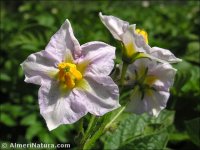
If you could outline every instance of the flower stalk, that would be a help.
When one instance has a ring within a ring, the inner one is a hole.
[[[90,119],[88,127],[80,143],[80,145],[82,145],[83,147],[84,144],[88,139],[92,130],[92,129],[94,126],[96,119],[96,118],[93,114]]]
[[[123,62],[122,71],[120,80],[120,84],[123,86],[126,73],[127,69],[129,64],[125,62]]]
[[[92,117],[91,120],[91,121],[89,124],[88,128],[84,137],[83,138],[82,143],[83,141],[82,145],[82,149],[85,150],[90,150],[98,139],[99,139],[99,137],[107,131],[112,125],[116,120],[123,112],[125,110],[126,106],[125,106],[118,108],[118,111],[115,116],[113,116],[111,120],[109,120],[108,124],[107,122],[107,118],[109,114],[106,114],[104,119],[102,123],[101,122],[101,126],[97,129],[96,130],[94,134],[90,138],[88,135],[90,134],[86,135],[88,130],[88,132],[89,132],[93,131],[91,129],[91,124],[92,125],[95,125],[93,124],[95,122]],[[93,122],[92,124],[91,122]],[[92,128],[93,129],[94,126]]]
[[[104,129],[104,131],[106,131],[118,117],[122,114],[126,107],[127,106],[121,106],[123,107],[119,108],[119,111],[108,124],[107,123]]]

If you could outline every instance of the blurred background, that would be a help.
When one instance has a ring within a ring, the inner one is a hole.
[[[107,15],[116,16],[133,24],[137,24],[137,27],[144,29],[148,33],[150,45],[165,48],[171,50],[175,55],[183,60],[181,63],[173,65],[178,70],[174,86],[171,90],[171,96],[166,109],[172,112],[172,123],[167,127],[168,135],[167,147],[170,149],[195,150],[200,146],[199,131],[199,120],[200,105],[199,101],[200,95],[200,86],[199,88],[200,74],[199,68],[200,62],[200,55],[199,36],[200,34],[199,1],[161,1],[108,1],[65,1],[59,0],[50,1],[45,0],[41,1],[32,0],[28,1],[23,0],[19,1],[6,1],[1,0],[1,21],[0,32],[1,36],[0,49],[0,66],[1,71],[0,82],[0,104],[1,115],[0,122],[1,132],[0,137],[0,141],[8,143],[12,142],[21,143],[39,142],[48,143],[70,143],[72,148],[75,149],[75,144],[74,139],[76,135],[75,125],[63,125],[51,132],[48,131],[44,119],[40,116],[38,102],[38,98],[37,93],[40,86],[24,83],[24,75],[20,65],[30,54],[43,50],[53,34],[58,30],[65,19],[69,19],[74,30],[75,35],[81,44],[94,40],[103,41],[117,47],[117,55],[120,51],[120,46],[101,22],[98,16],[99,11]],[[97,142],[96,148],[102,149],[103,145]],[[99,141],[105,142],[103,139]]]

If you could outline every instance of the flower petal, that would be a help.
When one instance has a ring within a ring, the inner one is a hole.
[[[21,65],[23,70],[24,70],[25,74],[25,82],[30,83],[32,83],[40,85],[45,81],[48,80],[55,75],[58,71],[59,70],[55,68],[57,62],[55,59],[51,59],[54,57],[47,52],[45,51],[41,51],[30,55]]]
[[[158,90],[169,91],[169,89],[173,84],[176,72],[176,68],[175,70],[170,64],[166,63],[158,63],[157,61],[151,60],[144,58],[143,59],[139,59],[134,62],[134,64],[129,65],[128,70],[128,74],[131,79],[134,80],[135,76],[135,72],[137,72],[140,77],[140,74],[143,74],[145,69],[148,68],[147,76],[152,76],[156,77],[156,81],[154,82],[152,86],[156,89]]]
[[[75,37],[73,33],[73,31],[70,22],[67,20],[66,20],[59,30],[52,36],[50,41],[46,47],[45,50],[52,54],[56,56],[58,61],[60,61],[60,62],[66,59],[67,56],[65,55],[69,55],[71,54],[76,58],[80,55],[81,51],[80,50],[80,45],[78,41]]]
[[[126,49],[126,51],[129,57],[136,52],[138,52],[149,53],[150,47],[148,44],[146,44],[145,40],[142,35],[137,34],[135,30],[136,26],[135,24],[131,25],[127,28],[127,29],[121,36],[122,41]]]
[[[126,110],[129,112],[138,113],[136,114],[141,114],[146,112],[151,115],[156,116],[160,113],[160,111],[166,107],[166,104],[169,97],[169,92],[161,91],[152,91],[152,95],[145,94],[144,98],[141,101],[141,95],[138,90],[138,93],[134,94],[131,99],[131,102],[127,106]]]
[[[80,92],[76,91],[76,89],[74,89],[70,92],[62,93],[57,82],[55,81],[51,81],[53,82],[48,82],[44,85],[41,86],[39,90],[39,98],[40,112],[46,121],[49,130],[52,130],[63,124],[71,124],[77,121],[82,117],[87,114],[87,111],[84,103],[84,99]]]
[[[169,51],[169,50],[157,47],[152,47],[150,50],[150,55],[159,59],[166,61],[170,63],[174,63],[181,62],[182,60],[178,58],[176,58],[174,54]]]
[[[147,106],[146,101],[142,100],[141,99],[141,93],[138,91],[137,91],[133,93],[135,94],[130,97],[131,99],[130,104],[129,102],[126,108],[127,113],[128,112],[132,112],[137,114],[141,114],[145,112],[146,112],[147,108]]]
[[[99,15],[102,22],[108,29],[110,31],[114,38],[121,41],[121,39],[120,35],[124,33],[129,25],[129,23],[118,18],[113,16],[109,16],[103,15],[102,14],[100,11]]]
[[[87,63],[88,67],[87,67],[85,72],[92,72],[93,74],[109,75],[112,70],[114,66],[114,62],[113,59],[115,59],[115,47],[113,47],[109,45],[102,42],[97,42],[90,42],[85,44],[81,46],[82,50],[82,55],[78,61],[77,59],[77,63],[81,65],[82,64]]]
[[[109,76],[98,76],[90,74],[87,74],[87,75],[85,78],[87,81],[90,87],[90,89],[84,89],[83,92],[84,92],[86,97],[87,97],[85,100],[88,111],[93,114],[99,116],[101,116],[108,112],[120,107],[119,100],[119,90],[117,86]]]
[[[147,102],[147,111],[149,114],[157,117],[159,115],[160,111],[164,109],[165,108],[170,95],[169,92],[163,91],[153,91],[152,94],[152,96],[145,95],[147,96],[143,99]]]
[[[151,69],[150,69],[148,74],[151,75],[155,75],[158,79],[158,81],[154,83],[153,87],[157,89],[158,90],[169,91],[169,88],[173,85],[176,72],[176,69],[171,66],[170,64],[166,63],[159,63],[158,65],[154,64],[155,66]]]

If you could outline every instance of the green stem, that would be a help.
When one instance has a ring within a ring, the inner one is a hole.
[[[124,61],[122,68],[122,72],[120,80],[121,85],[125,84],[124,83],[124,80],[128,66],[129,65],[125,62]]]
[[[117,119],[124,110],[126,106],[124,106],[120,108],[118,112],[109,123],[106,124],[104,123],[103,122],[101,126],[96,133],[89,139],[87,139],[83,147],[83,150],[90,150],[98,139],[106,130],[107,129],[111,126],[113,122]]]
[[[83,136],[84,134],[83,122],[83,118],[82,117],[78,123],[78,129],[79,135],[81,133]]]
[[[92,115],[90,119],[90,121],[87,129],[80,143],[82,145],[85,143],[89,136],[92,128],[94,125],[96,117],[93,115]]]
[[[105,126],[101,127],[100,127],[96,133],[89,139],[88,139],[84,145],[83,150],[90,150],[98,138],[102,135],[104,130],[103,131],[104,127]]]
[[[94,123],[96,116],[92,115],[87,129],[86,131],[86,135],[89,134],[90,131]]]
[[[120,108],[120,110],[113,118],[105,127],[104,130],[108,129],[112,124],[120,115],[124,110],[126,107],[127,106],[124,106]]]

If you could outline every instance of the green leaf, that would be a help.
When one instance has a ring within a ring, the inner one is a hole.
[[[36,124],[32,125],[27,129],[26,134],[25,136],[27,140],[31,141],[33,137],[34,137],[40,133],[41,130],[42,132],[42,128],[41,124]]]
[[[169,136],[169,140],[174,142],[177,141],[175,142],[179,141],[182,141],[190,139],[189,138],[188,134],[186,132],[182,132],[174,131],[176,132],[171,132]]]
[[[15,126],[16,124],[15,120],[10,116],[8,114],[2,113],[1,112],[1,117],[0,118],[1,118],[0,122],[1,122],[6,125],[9,126]]]
[[[68,134],[67,133],[71,130],[73,126],[69,125],[65,126],[67,125],[62,125],[60,126],[54,130],[52,131],[51,132],[52,136],[53,135],[58,139],[60,140],[58,141],[64,142],[62,143],[67,142],[67,138]]]
[[[152,134],[150,133],[161,131],[159,130],[165,129],[171,125],[172,125],[174,120],[174,116],[175,112],[174,111],[170,111],[165,110],[161,111],[158,117],[154,117],[150,118],[148,125],[145,128],[145,134]]]
[[[1,111],[6,113],[7,114],[11,114],[14,118],[20,116],[21,116],[26,113],[24,112],[26,111],[22,111],[22,107],[17,105],[12,105],[8,103],[4,103],[6,104],[2,104],[1,107]]]
[[[24,4],[19,7],[19,12],[23,12],[31,10],[31,5],[29,3],[25,3],[27,4]]]
[[[179,95],[185,93],[189,94],[190,96],[193,92],[194,95],[199,95],[200,91],[199,80],[200,80],[200,76],[198,76],[199,72],[199,67],[191,64],[192,63],[186,62],[188,61],[184,61],[176,65],[174,65],[178,70],[176,77],[174,87],[175,87],[174,91],[175,89],[175,93],[173,94],[177,94]],[[178,90],[176,91],[175,88]]]
[[[173,124],[175,112],[174,111],[162,110],[157,118],[153,118],[151,121],[151,123],[156,124],[161,124],[165,127],[169,126],[169,125]]]
[[[23,34],[19,33],[18,36],[14,37],[12,40],[11,47],[20,47],[20,50],[28,51],[33,52],[37,51],[39,49],[44,45],[45,41],[44,37],[43,37],[42,33],[36,32],[35,33],[29,32],[24,32]]]
[[[165,149],[166,145],[168,141],[168,135],[166,131],[164,131],[157,133],[153,134],[138,138],[127,144],[121,147],[120,148],[120,149],[125,150],[133,150],[131,149],[140,150],[151,150],[149,149],[153,150],[157,149],[158,150]]]
[[[22,119],[20,123],[22,125],[32,125],[36,123],[36,121],[37,115],[35,114],[31,114],[27,116]]]
[[[45,143],[49,143],[54,144],[55,142],[55,137],[50,134],[49,133],[49,132],[45,130],[39,134],[39,138],[41,142]]]
[[[186,129],[188,133],[188,134],[190,137],[193,143],[200,147],[200,133],[199,135],[200,131],[200,117],[187,121],[185,121]]]
[[[11,81],[11,77],[5,73],[1,72],[0,79],[0,80],[8,82],[9,81]]]
[[[147,124],[145,120],[145,115],[140,116],[134,115],[129,115],[129,117],[127,117],[122,121],[118,127],[113,133],[111,132],[106,134],[104,141],[105,142],[104,149],[115,149],[119,148],[121,144],[122,144],[127,140],[130,138],[141,135],[143,133],[144,129]]]
[[[122,119],[121,117],[120,122],[121,122],[116,129],[112,132],[107,132],[102,138],[103,142],[105,143],[104,148],[105,149],[116,149],[120,148],[120,147],[128,144],[138,138],[143,138],[146,136],[157,133],[164,130],[165,129],[173,123],[174,117],[174,112],[165,110],[163,111],[161,111],[161,112],[157,118],[156,117],[152,117],[146,114],[140,115],[130,114],[126,114],[126,116]],[[164,142],[166,142],[166,134],[165,134],[160,137]],[[163,142],[159,147],[163,146],[164,144]],[[150,138],[148,136],[147,139],[145,138],[145,140],[146,140]],[[151,140],[153,140],[154,139],[149,139]]]
[[[194,62],[198,64],[200,64],[200,58],[199,60],[200,51],[199,53],[200,46],[199,41],[195,41],[197,42],[190,42],[188,45],[188,47],[185,55],[184,58],[189,61]]]
[[[55,21],[53,17],[51,17],[53,16],[47,13],[45,14],[43,14],[36,16],[36,19],[40,25],[43,25],[48,27],[52,27]]]

